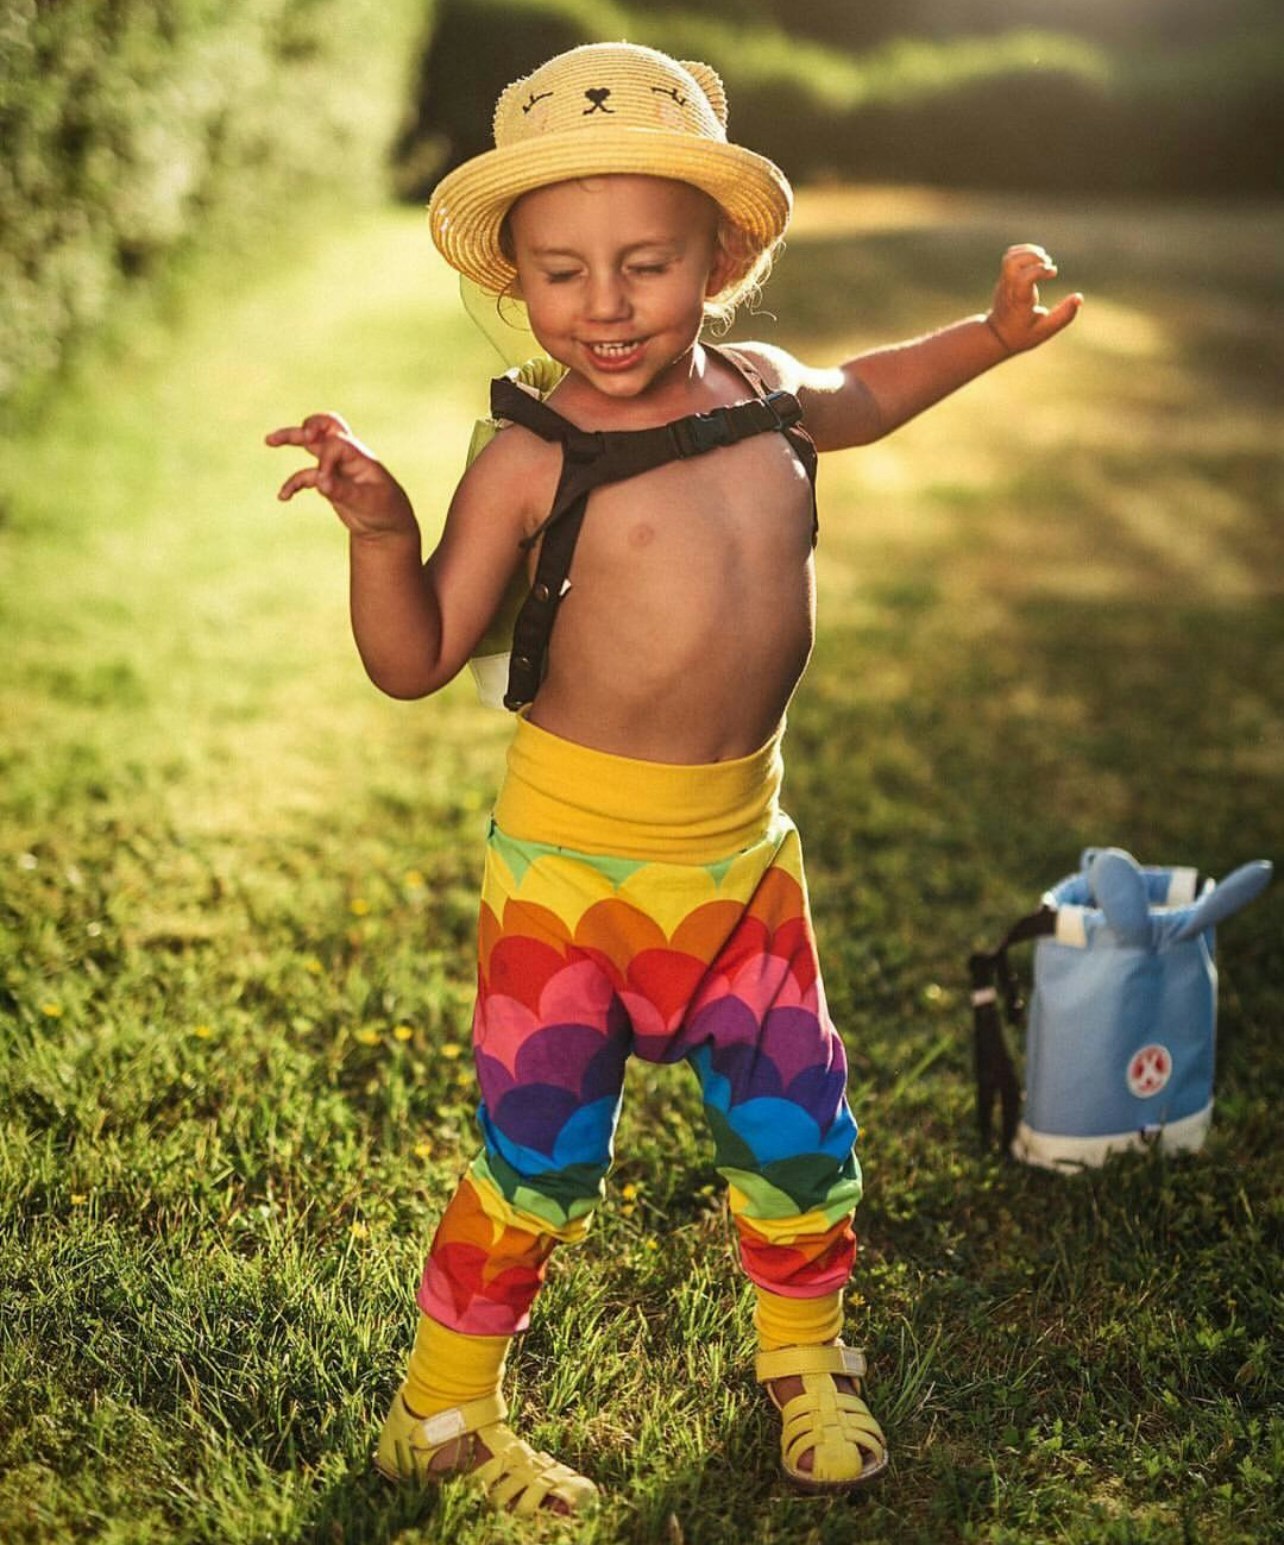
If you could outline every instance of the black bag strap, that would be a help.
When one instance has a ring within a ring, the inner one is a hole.
[[[984,1148],[991,1144],[995,1100],[999,1100],[1001,1113],[1000,1147],[1003,1154],[1008,1154],[1019,1121],[1020,1087],[1003,1031],[999,1009],[1001,1001],[1008,1023],[1019,1029],[1026,1008],[1008,958],[1009,948],[1029,940],[1054,934],[1058,909],[1046,904],[1037,911],[1017,921],[994,951],[973,953],[969,958],[974,1026],[974,1054],[979,1134]]]
[[[588,431],[578,428],[506,375],[491,382],[491,416],[519,423],[549,441],[559,441],[563,448],[562,470],[548,517],[520,544],[526,549],[541,541],[534,580],[515,622],[505,706],[515,710],[534,700],[542,679],[547,649],[559,605],[570,587],[569,570],[591,492],[598,487],[635,476],[676,459],[699,455],[764,432],[787,433],[812,482],[813,543],[816,537],[815,446],[800,424],[802,408],[794,394],[771,390],[743,402],[686,417],[652,429],[632,431]],[[765,387],[759,374],[732,360],[756,391]]]

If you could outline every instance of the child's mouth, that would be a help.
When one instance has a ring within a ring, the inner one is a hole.
[[[623,341],[587,343],[586,348],[596,363],[607,368],[618,368],[632,363],[641,351],[643,341],[636,339]]]

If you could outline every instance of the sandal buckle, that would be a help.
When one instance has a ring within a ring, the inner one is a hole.
[[[426,1446],[435,1448],[464,1435],[468,1430],[462,1411],[457,1406],[422,1420],[419,1425],[419,1432]]]
[[[867,1373],[867,1362],[863,1350],[844,1346],[837,1348],[842,1354],[842,1360],[843,1372],[850,1376],[863,1379]]]

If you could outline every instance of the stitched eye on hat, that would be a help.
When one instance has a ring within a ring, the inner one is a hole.
[[[522,106],[522,110],[523,114],[527,114],[535,107],[538,102],[550,98],[555,94],[551,91],[540,93],[531,92],[530,96],[530,100]]]
[[[671,97],[679,107],[686,106],[687,98],[681,94],[676,87],[651,86],[650,90],[654,94],[661,94]]]

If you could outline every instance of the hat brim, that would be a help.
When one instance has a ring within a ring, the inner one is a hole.
[[[792,207],[792,192],[783,172],[766,157],[727,142],[656,130],[623,127],[551,134],[480,154],[449,173],[435,189],[427,208],[433,240],[447,262],[490,294],[502,294],[512,283],[516,272],[500,248],[500,229],[507,210],[523,194],[554,183],[611,174],[653,175],[688,183],[705,192],[765,251],[785,233]]]

